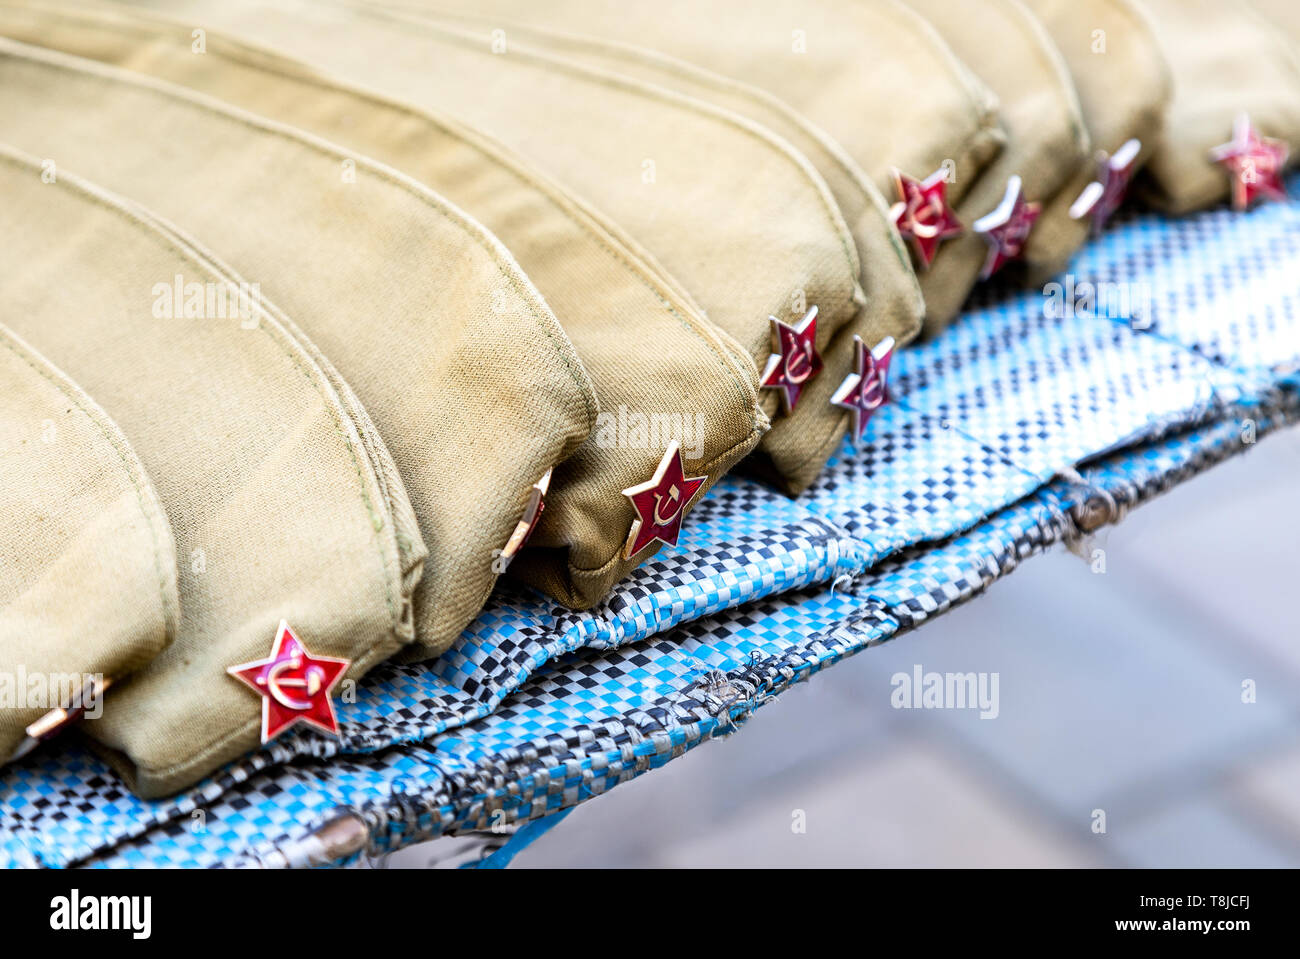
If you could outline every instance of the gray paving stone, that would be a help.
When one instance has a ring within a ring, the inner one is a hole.
[[[1120,852],[1136,866],[1178,868],[1238,867],[1293,868],[1300,865],[1300,855],[1224,806],[1218,797],[1206,795],[1193,798],[1147,820],[1129,824],[1113,817],[1108,822],[1108,835],[1104,838],[1114,843]]]
[[[1022,866],[1094,865],[1100,860],[1083,844],[1066,842],[1049,826],[1035,821],[964,774],[963,765],[922,743],[908,743],[870,765],[848,764],[816,780],[788,781],[752,800],[739,814],[714,823],[706,836],[660,849],[655,862],[676,867],[719,866],[920,866],[953,867],[985,865]]]
[[[1122,527],[1126,552],[1134,563],[1140,563],[1160,594],[1194,596],[1198,615],[1215,626],[1215,631],[1250,643],[1272,659],[1283,672],[1289,688],[1300,690],[1300,603],[1296,603],[1295,576],[1300,567],[1300,523],[1297,519],[1297,492],[1300,488],[1300,427],[1264,438],[1244,456],[1225,463],[1132,514]]]
[[[1294,847],[1300,848],[1300,733],[1291,745],[1271,755],[1257,758],[1232,776],[1232,792],[1235,806],[1248,812],[1255,822]]]
[[[968,607],[926,625],[915,634],[857,656],[836,679],[841,691],[854,683],[864,704],[889,710],[890,676],[911,672],[917,663],[926,671],[998,673],[1000,706],[998,719],[983,720],[970,710],[897,710],[903,729],[917,734],[954,736],[1020,785],[1040,794],[1064,816],[1072,817],[1138,785],[1176,774],[1182,767],[1233,763],[1251,741],[1276,735],[1296,724],[1297,687],[1280,679],[1255,647],[1218,632],[1219,624],[1202,616],[1194,594],[1154,602],[1137,576],[1123,573],[1126,553],[1117,531],[1108,544],[1108,573],[1095,576],[1083,562],[1064,552],[1035,559]],[[1263,692],[1255,704],[1243,704],[1241,683],[1252,678]]]

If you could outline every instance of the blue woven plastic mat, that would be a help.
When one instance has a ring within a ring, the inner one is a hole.
[[[987,290],[959,323],[934,341],[903,351],[893,363],[890,403],[872,421],[861,451],[846,445],[810,491],[794,501],[744,477],[728,477],[691,513],[679,546],[653,558],[592,612],[572,613],[522,590],[505,586],[452,650],[432,664],[381,667],[361,685],[356,703],[341,704],[342,738],[292,733],[176,798],[150,802],[133,797],[101,759],[74,743],[40,752],[0,776],[0,860],[12,865],[212,865],[255,863],[345,806],[359,811],[370,825],[374,854],[450,832],[528,821],[584,801],[734,727],[783,689],[852,653],[890,639],[981,592],[1028,556],[1078,535],[1077,516],[1102,504],[1114,517],[1300,417],[1300,206],[1280,203],[1242,215],[1220,210],[1180,220],[1130,216],[1081,253],[1059,287],[1041,291]],[[1090,309],[1085,282],[1102,294]]]

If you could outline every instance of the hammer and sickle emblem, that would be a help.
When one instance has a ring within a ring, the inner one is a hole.
[[[906,209],[907,216],[911,226],[911,232],[919,238],[929,239],[938,235],[939,229],[935,222],[942,222],[943,210],[936,197],[927,197],[920,189],[910,188]]]
[[[287,670],[300,668],[302,661],[300,657],[296,654],[277,663],[268,672],[265,682],[269,693],[276,701],[287,708],[301,711],[311,708],[312,704],[311,700],[297,699],[284,691],[284,687],[305,688],[309,696],[315,696],[323,686],[324,672],[319,666],[310,666],[303,678],[282,678],[281,674]]]
[[[886,386],[884,369],[872,352],[866,351],[864,367],[861,384],[860,394],[863,410],[875,410],[886,402]]]
[[[785,377],[787,382],[793,385],[799,385],[803,383],[813,374],[813,348],[807,343],[800,345],[795,337],[789,334],[784,334],[786,338],[787,352],[786,350]]]
[[[665,517],[661,512],[664,498],[660,493],[655,493],[655,505],[653,517],[656,524],[662,526],[671,523],[681,509],[680,496],[680,488],[674,484],[668,491],[668,497],[673,505],[672,511]]]
[[[873,410],[880,407],[883,403],[885,398],[885,389],[882,379],[877,370],[872,370],[868,375],[861,394],[865,408]]]

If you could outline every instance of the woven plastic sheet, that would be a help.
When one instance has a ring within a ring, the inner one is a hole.
[[[356,702],[340,704],[343,734],[339,742],[304,733],[284,737],[178,798],[149,802],[134,798],[98,758],[78,745],[61,744],[8,769],[0,781],[0,855],[15,865],[210,865],[255,863],[311,830],[340,806],[358,810],[371,826],[373,853],[455,831],[522,822],[573,805],[658,766],[735,725],[783,689],[852,653],[890,639],[980,592],[1027,557],[1077,533],[1079,511],[1120,513],[1300,418],[1300,208],[1281,203],[1243,215],[1219,210],[1189,219],[1128,218],[1081,254],[1059,287],[1031,293],[991,290],[945,335],[901,353],[892,366],[891,403],[872,420],[861,451],[846,445],[811,491],[792,501],[743,476],[728,478],[690,515],[681,543],[644,566],[596,610],[577,614],[507,587],[446,656],[431,664],[380,668],[361,685]]]

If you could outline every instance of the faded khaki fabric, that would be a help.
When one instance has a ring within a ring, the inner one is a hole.
[[[1140,169],[1154,151],[1172,89],[1169,70],[1146,15],[1133,0],[1024,0],[1025,5],[1039,18],[1063,56],[1075,86],[1093,149],[1112,154],[1133,137],[1143,144],[1134,167]],[[1033,282],[1045,280],[1061,269],[1089,236],[1090,218],[1072,219],[1069,208],[1097,175],[1097,160],[1087,162],[1052,202],[1045,205],[1031,240],[1030,256],[1035,268]]]
[[[427,656],[443,651],[481,609],[495,581],[494,561],[525,508],[531,485],[584,442],[598,412],[589,379],[554,316],[498,240],[446,201],[395,171],[302,133],[142,75],[10,43],[2,67],[17,93],[0,113],[0,134],[75,164],[216,249],[220,257],[294,318],[355,388],[393,453],[431,552],[414,599],[417,645],[407,656]]]
[[[1300,54],[1300,5],[1291,0],[1248,0],[1249,6],[1253,7],[1267,23],[1279,29],[1284,40],[1290,46],[1293,56]]]
[[[320,135],[410,175],[443,194],[497,233],[540,289],[574,343],[609,421],[634,414],[663,427],[656,443],[602,432],[603,417],[589,441],[557,469],[540,526],[531,537],[532,546],[511,569],[570,607],[590,607],[652,550],[625,561],[620,554],[636,512],[621,491],[652,476],[669,441],[680,441],[692,470],[716,480],[759,441],[768,420],[758,408],[756,369],[737,343],[708,322],[653,264],[627,245],[601,217],[500,147],[449,118],[436,116],[324,78],[300,62],[279,58],[209,30],[203,57],[192,54],[191,27],[136,11],[95,11],[63,5],[30,4],[21,9],[0,5],[0,33],[77,55],[87,55],[182,84]]]
[[[409,521],[410,509],[389,481],[392,463],[373,462],[367,452],[383,446],[364,438],[309,350],[259,306],[256,289],[235,296],[229,278],[214,270],[198,254],[51,160],[42,162],[7,149],[0,157],[0,240],[6,260],[25,264],[0,279],[0,296],[15,330],[82,385],[118,423],[154,482],[173,529],[179,562],[180,626],[173,644],[106,697],[103,717],[83,723],[84,731],[107,748],[133,788],[148,797],[179,789],[258,745],[262,701],[224,673],[227,666],[267,655],[281,619],[288,620],[314,653],[353,659],[353,679],[411,640],[410,593],[425,551]],[[6,42],[1,60],[6,90],[23,100],[24,71]]]
[[[797,492],[813,480],[842,437],[847,418],[828,401],[852,364],[852,325],[865,301],[856,279],[859,269],[854,242],[824,182],[790,145],[739,116],[694,99],[515,44],[504,55],[493,53],[489,34],[330,3],[188,2],[165,9],[280,51],[424,108],[447,111],[502,141],[609,216],[675,276],[714,323],[740,343],[757,367],[766,363],[771,347],[769,314],[793,323],[811,306],[818,307],[817,341],[827,368],[810,383],[792,416],[778,415],[757,450],[787,490]],[[770,416],[779,408],[775,390],[763,390],[763,409]]]
[[[859,281],[867,301],[853,329],[867,342],[874,344],[891,335],[901,345],[912,340],[920,328],[924,305],[908,251],[889,217],[889,204],[870,177],[828,134],[769,92],[645,47],[578,34],[544,29],[540,24],[514,20],[475,21],[491,28],[505,26],[510,36],[592,67],[618,73],[704,101],[744,117],[782,137],[807,158],[826,183],[854,239],[860,263]],[[521,16],[535,7],[522,7],[511,14]]]
[[[995,209],[1003,199],[1009,177],[1020,176],[1025,201],[1042,205],[1051,201],[1092,158],[1091,145],[1073,83],[1058,50],[1038,20],[1017,0],[907,0],[910,6],[925,17],[955,52],[998,97],[1000,118],[1007,138],[1006,146],[972,187],[965,207],[978,215]],[[939,291],[932,292],[931,301],[941,314],[954,312],[961,304],[952,300],[979,275],[988,253],[988,243],[973,232],[951,241],[945,254],[954,272],[961,270],[943,300]],[[1035,261],[1040,249],[1031,230],[1023,252],[1024,265],[1008,264],[1008,271],[1037,273],[1060,265],[1049,259]]]
[[[70,379],[5,326],[0,323],[0,682],[7,690],[0,702],[0,763],[23,741],[25,726],[70,698],[89,676],[122,680],[147,664],[173,640],[180,618],[175,549],[171,529],[154,485],[124,435],[103,410]],[[32,679],[38,680],[35,697],[30,694]]]
[[[1229,197],[1230,174],[1209,156],[1214,147],[1232,140],[1236,118],[1244,112],[1262,136],[1280,139],[1289,145],[1292,163],[1300,156],[1300,65],[1286,35],[1246,3],[1229,0],[1143,0],[1173,73],[1173,94],[1158,147],[1147,167],[1142,198],[1166,212],[1181,214],[1215,204]]]
[[[834,138],[853,161],[873,178],[889,204],[898,200],[892,172],[895,167],[920,180],[947,163],[956,179],[948,185],[948,199],[966,226],[991,207],[980,197],[967,198],[1002,145],[994,95],[957,58],[927,22],[894,0],[671,0],[650,4],[568,0],[538,4],[520,0],[374,0],[375,7],[437,11],[498,20],[508,45],[516,21],[648,48],[764,89]],[[974,280],[966,258],[947,256],[952,243],[945,241],[935,262],[918,273],[926,308],[925,330],[932,333],[951,321]]]

